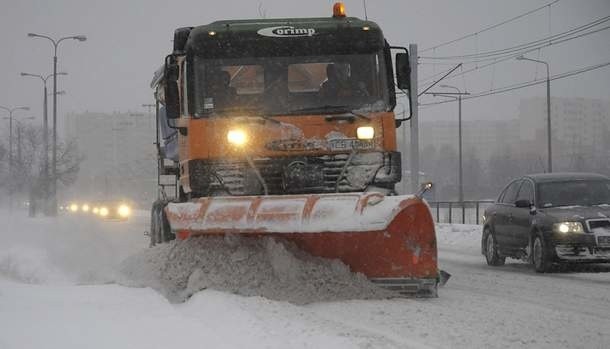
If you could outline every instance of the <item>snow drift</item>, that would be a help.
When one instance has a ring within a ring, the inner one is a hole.
[[[121,282],[131,286],[148,286],[156,289],[174,302],[184,301],[197,292],[204,289],[213,289],[248,296],[260,296],[275,300],[286,301],[297,304],[306,304],[311,302],[350,299],[374,299],[387,298],[395,295],[372,284],[364,275],[352,273],[347,266],[337,260],[329,260],[311,256],[299,250],[289,243],[268,238],[259,239],[230,236],[223,237],[201,237],[180,241],[176,241],[149,249],[131,257],[124,261],[121,267],[123,278]]]

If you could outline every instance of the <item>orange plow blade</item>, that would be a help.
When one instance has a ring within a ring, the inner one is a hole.
[[[172,230],[180,240],[194,236],[214,234],[238,234],[246,236],[271,236],[291,241],[303,250],[315,256],[342,260],[352,271],[361,273],[380,286],[398,291],[402,294],[421,296],[436,296],[438,280],[437,251],[434,224],[428,206],[420,199],[414,196],[387,196],[377,193],[356,193],[352,194],[322,194],[277,196],[213,197],[186,203],[169,203],[165,210]]]

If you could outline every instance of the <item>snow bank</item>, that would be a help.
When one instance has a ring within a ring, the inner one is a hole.
[[[64,283],[69,281],[69,278],[58,269],[50,260],[48,254],[45,250],[21,245],[16,245],[0,251],[0,275],[15,281],[34,284],[57,282]]]
[[[129,223],[102,221],[93,217],[77,215],[61,215],[57,217],[43,217],[29,218],[26,211],[16,210],[11,214],[0,209],[0,219],[3,223],[0,230],[0,275],[14,281],[39,284],[71,283],[84,284],[102,284],[114,281],[114,272],[121,261],[147,246],[143,232],[146,227],[137,225],[135,220]],[[141,218],[141,222],[148,222],[148,218]]]
[[[248,296],[260,296],[275,300],[286,301],[296,304],[305,304],[313,302],[349,299],[375,299],[388,298],[393,294],[376,286],[367,280],[364,275],[352,273],[347,266],[337,260],[329,260],[308,255],[286,242],[279,242],[270,238],[257,239],[228,236],[224,237],[200,237],[182,241],[177,241],[150,249],[133,256],[124,261],[121,268],[124,278],[120,282],[133,286],[148,286],[156,289],[175,302],[183,301],[202,289],[213,289]]]
[[[454,224],[436,224],[436,230],[437,240],[440,246],[447,247],[456,247],[469,249],[476,248],[480,249],[482,230],[482,225]]]

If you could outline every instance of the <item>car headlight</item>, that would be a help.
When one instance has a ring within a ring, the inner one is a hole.
[[[370,126],[362,126],[357,128],[357,138],[363,140],[369,140],[374,138],[374,128]]]
[[[88,204],[83,204],[81,208],[82,211],[84,212],[88,212],[90,208]]]
[[[248,140],[248,138],[247,134],[244,130],[240,129],[232,129],[228,131],[227,135],[227,139],[230,144],[240,147],[246,144]]]
[[[102,207],[99,209],[99,213],[102,217],[106,217],[109,213],[108,208],[104,207]]]
[[[583,233],[584,231],[583,225],[579,222],[560,222],[562,223],[557,223],[553,225],[553,230],[556,232],[564,234],[573,233]]]
[[[119,206],[118,211],[119,216],[125,218],[129,216],[130,214],[130,209],[127,205],[123,204]]]
[[[99,209],[98,207],[94,207],[92,210],[93,213],[97,215],[98,213],[99,215]]]
[[[71,204],[69,208],[71,212],[77,212],[78,210],[78,205],[76,204]]]

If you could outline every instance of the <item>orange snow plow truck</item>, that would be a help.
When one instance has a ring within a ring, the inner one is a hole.
[[[291,242],[312,255],[339,260],[381,286],[407,295],[436,296],[438,283],[437,250],[434,224],[428,207],[418,195],[398,196],[394,185],[401,180],[401,154],[397,150],[396,129],[400,124],[393,113],[396,103],[395,85],[409,96],[410,72],[408,52],[405,48],[389,46],[376,22],[346,16],[343,4],[336,3],[332,17],[217,21],[206,25],[176,29],[172,50],[152,81],[157,107],[157,139],[160,197],[153,205],[151,224],[151,245],[195,236],[232,234],[250,238],[273,237]],[[165,189],[173,185],[172,196]],[[397,51],[393,64],[392,49]]]

